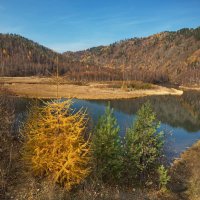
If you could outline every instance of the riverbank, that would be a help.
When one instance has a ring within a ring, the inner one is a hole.
[[[169,187],[170,187],[172,192],[178,195],[179,199],[186,199],[199,200],[200,198],[200,186],[199,188],[200,182],[200,162],[199,158],[200,150],[200,140],[199,140],[191,147],[180,155],[180,159],[174,161],[174,162],[171,168],[171,182]]]
[[[77,82],[74,83],[66,81],[62,81],[59,86],[58,93],[58,97],[72,98],[93,100],[98,99],[122,99],[135,98],[154,95],[182,95],[183,91],[181,90],[150,84],[139,82],[135,82],[128,85],[128,86],[122,82],[96,82],[80,83],[82,82],[77,83]],[[49,78],[27,77],[1,77],[0,83],[7,89],[16,95],[21,97],[36,98],[57,98],[57,87],[54,80]]]

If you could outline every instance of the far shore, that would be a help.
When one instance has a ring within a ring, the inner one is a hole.
[[[169,88],[161,86],[151,84],[149,88],[145,89],[146,88],[130,88],[116,87],[115,82],[89,82],[85,84],[80,83],[76,83],[65,81],[59,85],[58,93],[58,97],[69,98],[85,99],[89,100],[106,99],[122,99],[135,98],[154,95],[182,95],[183,91],[179,89]],[[0,77],[0,84],[5,88],[17,96],[31,98],[57,98],[57,88],[55,83],[52,79],[48,78],[30,77]]]

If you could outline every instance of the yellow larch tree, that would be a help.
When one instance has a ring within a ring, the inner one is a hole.
[[[71,100],[62,101],[58,99],[57,100],[46,103],[42,106],[34,106],[30,111],[29,116],[23,127],[21,132],[24,137],[24,142],[22,154],[25,161],[33,173],[38,176],[51,176],[55,183],[59,183],[69,190],[74,186],[82,182],[88,175],[90,171],[89,165],[90,159],[90,149],[89,140],[85,135],[87,120],[85,112],[81,110],[74,112],[71,108]]]

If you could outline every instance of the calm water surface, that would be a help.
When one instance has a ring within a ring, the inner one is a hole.
[[[124,136],[126,129],[135,121],[136,117],[136,111],[140,108],[142,104],[149,100],[153,107],[153,108],[157,115],[157,117],[161,122],[161,129],[166,132],[166,154],[169,159],[176,157],[188,147],[189,147],[199,139],[200,139],[200,93],[196,92],[187,92],[180,96],[156,96],[127,100],[113,100],[109,101],[95,100],[78,100],[74,99],[73,107],[77,110],[82,107],[86,108],[92,124],[95,124],[99,116],[103,114],[108,103],[109,102],[111,106],[114,110],[114,114],[120,126],[120,135]],[[16,113],[17,121],[23,121],[30,100],[24,99],[19,99],[16,105]]]

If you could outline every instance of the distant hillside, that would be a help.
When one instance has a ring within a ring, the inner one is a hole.
[[[143,80],[143,81],[159,83],[166,82],[181,84],[189,84],[200,83],[200,27],[193,29],[184,28],[176,32],[164,32],[144,38],[136,38],[125,40],[106,46],[101,46],[74,53],[70,53],[68,52],[64,53],[66,56],[71,57],[75,60],[95,66],[108,68],[113,71],[120,70],[122,78],[126,80],[133,79]]]
[[[56,59],[58,56],[59,64],[59,74],[67,76],[70,79],[76,81],[90,81],[94,80],[98,81],[107,80],[129,80],[133,79],[156,83],[191,84],[200,84],[200,27],[193,29],[184,28],[176,32],[164,32],[144,38],[136,38],[125,40],[106,46],[95,47],[84,51],[74,52],[68,52],[60,54],[21,36],[13,34],[0,34],[0,76],[31,76],[33,75],[48,76],[55,72],[57,63]]]
[[[56,72],[57,60],[58,56],[59,74],[68,76],[69,79],[74,80],[108,80],[109,69],[102,67],[101,70],[95,66],[87,63],[81,62],[78,60],[74,59],[74,56],[69,56],[60,54],[49,49],[37,43],[23,37],[19,35],[13,34],[0,34],[0,76],[35,76],[33,75],[42,76],[49,76]]]
[[[42,75],[48,75],[56,70],[56,59],[58,56],[60,65],[60,70],[62,74],[66,73],[71,63],[69,59],[67,59],[61,55],[45,47],[23,37],[15,34],[0,34],[0,74],[3,76],[19,76]]]

